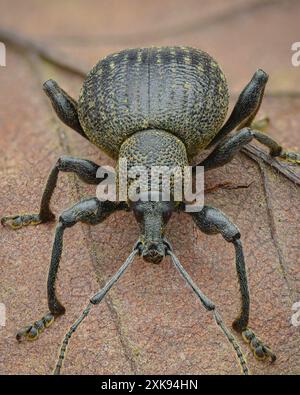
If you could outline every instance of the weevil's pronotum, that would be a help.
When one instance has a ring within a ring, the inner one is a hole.
[[[182,169],[193,162],[194,157],[208,147],[212,147],[211,153],[199,164],[205,171],[225,165],[247,144],[254,139],[268,147],[272,156],[296,162],[300,162],[300,154],[287,152],[270,137],[258,130],[251,128],[252,122],[259,109],[268,77],[264,70],[257,70],[240,95],[228,120],[224,123],[228,108],[228,89],[225,77],[216,61],[209,55],[201,50],[185,47],[154,47],[125,50],[108,56],[96,64],[84,81],[78,103],[52,80],[44,82],[44,90],[59,118],[66,124],[117,161],[117,172],[120,158],[127,158],[128,168],[142,165],[149,169],[153,166],[178,166]],[[65,230],[79,222],[83,222],[94,225],[102,222],[112,213],[118,210],[132,211],[140,227],[140,236],[127,260],[105,287],[93,297],[85,310],[67,334],[63,342],[55,372],[60,373],[68,341],[80,323],[88,314],[93,305],[98,304],[134,259],[135,255],[140,254],[147,262],[160,263],[168,254],[176,267],[208,311],[212,312],[217,323],[235,349],[244,374],[248,374],[248,368],[238,343],[223,322],[213,302],[203,294],[183,268],[165,237],[165,229],[173,211],[185,211],[185,203],[176,201],[171,185],[171,200],[165,201],[162,197],[163,191],[160,183],[157,190],[152,192],[156,199],[132,201],[128,195],[127,201],[101,201],[95,197],[83,200],[61,213],[56,228],[47,285],[49,312],[41,319],[17,332],[17,340],[24,338],[34,339],[59,316],[65,313],[65,309],[57,297],[55,287],[57,273],[60,261]],[[200,231],[209,234],[220,234],[235,247],[236,267],[241,297],[241,310],[233,325],[234,330],[241,334],[258,359],[275,361],[275,355],[268,346],[264,344],[248,326],[250,301],[243,250],[239,229],[217,208],[204,206],[201,211],[186,213],[192,217]],[[5,217],[0,221],[16,229],[26,225],[45,223],[55,218],[50,208],[50,200],[56,185],[59,172],[74,172],[86,183],[98,185],[103,179],[95,177],[100,166],[88,160],[64,156],[59,158],[50,173],[41,201],[39,213]],[[150,183],[146,182],[143,193],[150,194]],[[228,135],[236,128],[236,133]]]

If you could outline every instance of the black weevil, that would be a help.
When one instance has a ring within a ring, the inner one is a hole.
[[[126,158],[129,166],[185,166],[190,164],[198,153],[209,147],[213,147],[212,152],[199,164],[205,171],[225,165],[249,142],[255,139],[269,148],[271,156],[296,162],[300,161],[300,154],[285,151],[270,137],[260,131],[251,128],[252,121],[259,110],[268,76],[263,70],[257,70],[240,95],[229,118],[223,125],[228,109],[228,88],[224,74],[214,59],[203,51],[187,47],[150,47],[125,50],[108,56],[97,63],[84,80],[78,103],[59,87],[55,81],[49,80],[44,83],[44,90],[50,99],[59,119],[115,159]],[[172,193],[170,201],[155,200],[121,201],[102,201],[95,198],[85,199],[66,210],[61,214],[56,228],[47,286],[49,312],[40,320],[20,330],[17,335],[18,340],[24,337],[33,340],[59,316],[65,313],[65,309],[56,296],[55,283],[62,251],[64,230],[80,221],[91,224],[100,223],[116,210],[128,210],[133,212],[140,226],[140,237],[124,264],[104,288],[93,297],[81,316],[71,328],[64,340],[55,372],[59,375],[67,344],[72,334],[94,305],[99,303],[139,252],[148,262],[159,263],[167,254],[207,310],[212,312],[216,321],[236,351],[243,373],[248,375],[248,366],[237,342],[222,320],[214,305],[193,282],[180,263],[164,235],[166,225],[173,211],[184,210],[185,204],[174,200]],[[200,230],[208,234],[221,234],[225,240],[233,244],[236,252],[236,266],[242,300],[240,313],[232,326],[250,345],[257,359],[275,361],[275,354],[255,334],[248,326],[250,300],[243,251],[239,229],[218,209],[204,205],[201,211],[189,213]],[[36,214],[2,217],[2,225],[9,224],[14,230],[26,225],[33,225],[47,222],[55,219],[49,205],[60,172],[74,172],[86,183],[98,185],[104,179],[95,177],[100,166],[90,161],[66,156],[59,159],[51,171],[41,201],[40,212]],[[227,136],[236,127],[237,133]]]

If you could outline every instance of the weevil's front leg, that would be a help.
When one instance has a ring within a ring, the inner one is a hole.
[[[98,184],[105,178],[97,178],[96,175],[100,166],[88,160],[64,156],[59,158],[49,175],[46,184],[41,200],[40,209],[38,214],[30,214],[1,217],[1,225],[8,225],[13,229],[18,229],[27,225],[35,225],[53,220],[55,217],[50,208],[50,201],[57,183],[58,176],[59,172],[72,172],[78,175],[80,179],[89,184]]]
[[[244,127],[250,126],[256,115],[259,110],[262,100],[264,93],[265,87],[268,80],[268,75],[263,70],[259,69],[255,73],[250,81],[243,90],[240,95],[229,118],[209,145],[210,146],[214,145],[222,139],[229,133],[237,127],[241,129]]]
[[[233,158],[243,147],[254,139],[255,139],[269,148],[271,156],[276,157],[296,163],[300,163],[300,153],[296,153],[284,151],[280,145],[269,136],[257,130],[253,130],[249,128],[244,128],[236,133],[236,134],[225,139],[210,153],[208,157],[198,164],[198,166],[204,166],[205,170],[208,170],[222,166],[230,162]]]
[[[21,329],[16,336],[19,341],[24,337],[28,338],[30,340],[36,339],[41,332],[53,322],[54,318],[64,314],[65,309],[59,300],[56,294],[56,279],[62,252],[63,244],[63,237],[65,229],[71,227],[77,223],[82,222],[90,224],[95,224],[103,222],[112,212],[126,208],[125,204],[107,201],[103,202],[100,201],[96,198],[89,198],[91,199],[86,199],[76,204],[71,208],[64,211],[59,218],[59,222],[56,228],[48,277],[47,289],[48,299],[48,306],[50,311],[41,319],[32,324]]]
[[[196,224],[200,230],[207,234],[221,234],[225,240],[233,244],[235,249],[236,259],[236,269],[238,277],[242,302],[241,307],[241,312],[237,319],[233,323],[233,327],[237,332],[241,333],[245,341],[249,343],[256,358],[262,360],[270,358],[272,362],[275,361],[276,357],[269,347],[264,344],[255,334],[252,330],[248,328],[249,314],[250,300],[245,263],[242,244],[239,230],[221,211],[209,206],[205,206],[200,212],[191,214]]]

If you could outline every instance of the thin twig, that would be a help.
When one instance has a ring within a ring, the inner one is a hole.
[[[212,186],[210,187],[205,187],[204,193],[205,191],[206,195],[208,193],[212,193],[219,190],[231,190],[242,189],[246,189],[250,187],[254,181],[249,182],[251,183],[245,184],[235,184],[229,181],[226,181]]]
[[[82,68],[73,62],[67,60],[66,55],[46,46],[45,44],[39,43],[9,30],[0,29],[0,40],[6,45],[12,45],[15,49],[23,51],[30,52],[37,54],[41,59],[45,60],[62,69],[77,75],[81,77],[85,77],[88,71]]]
[[[250,143],[242,149],[243,153],[249,157],[254,160],[260,165],[261,161],[269,165],[273,169],[284,176],[295,184],[299,186],[300,184],[300,176],[292,171],[292,166],[276,159],[271,157],[270,155],[255,145]]]
[[[234,20],[244,15],[249,15],[250,13],[260,11],[278,4],[286,3],[290,4],[295,3],[299,0],[259,0],[254,2],[245,3],[224,9],[220,12],[205,16],[201,15],[186,22],[171,26],[169,26],[165,23],[160,27],[158,26],[154,29],[135,32],[129,32],[101,34],[86,36],[73,34],[71,35],[52,35],[51,40],[62,40],[69,45],[75,44],[76,46],[81,45],[86,47],[88,45],[106,45],[125,46],[144,45],[151,44],[155,41],[159,41],[169,37],[174,38],[189,34],[198,33],[208,29]]]
[[[287,276],[287,266],[284,257],[283,252],[280,246],[276,226],[274,213],[274,209],[271,196],[270,184],[267,173],[265,165],[262,161],[259,161],[258,164],[262,178],[263,189],[265,197],[267,214],[268,218],[270,232],[272,241],[277,252],[279,262],[281,271],[284,279],[287,285],[290,292],[291,288]]]

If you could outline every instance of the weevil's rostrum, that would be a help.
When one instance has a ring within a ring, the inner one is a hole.
[[[254,139],[268,147],[270,156],[300,164],[300,154],[286,151],[268,135],[254,128],[252,123],[260,107],[268,77],[263,70],[258,69],[243,90],[226,122],[224,123],[228,107],[228,88],[223,72],[213,58],[201,50],[185,47],[152,47],[125,50],[108,56],[95,65],[84,81],[78,102],[72,98],[53,80],[44,82],[44,90],[50,99],[55,112],[63,122],[116,160],[116,172],[120,171],[120,160],[125,157],[128,168],[143,166],[150,170],[153,166],[177,167],[181,173],[186,165],[191,164],[196,155],[208,147],[212,150],[199,164],[205,171],[225,165],[247,144]],[[49,312],[36,322],[21,329],[16,335],[19,341],[25,338],[33,340],[60,315],[66,312],[56,293],[56,279],[61,257],[65,230],[79,222],[84,222],[93,225],[101,223],[112,213],[119,210],[126,210],[133,213],[140,227],[140,236],[131,253],[117,273],[90,301],[87,307],[66,335],[62,345],[55,372],[59,374],[70,337],[94,305],[98,304],[139,253],[148,262],[158,264],[168,255],[207,311],[211,311],[217,323],[234,349],[244,374],[249,372],[244,356],[238,343],[223,321],[213,302],[204,295],[181,265],[165,235],[167,224],[174,210],[185,212],[185,202],[176,202],[172,187],[169,201],[162,199],[163,192],[161,183],[148,200],[151,184],[148,178],[143,185],[139,201],[134,200],[128,195],[125,201],[101,201],[95,197],[84,199],[62,213],[59,217],[54,239],[47,286]],[[248,287],[246,268],[240,231],[219,209],[205,205],[199,212],[185,213],[192,217],[198,229],[207,234],[219,234],[234,247],[236,268],[240,288],[241,310],[233,324],[234,330],[242,335],[257,359],[275,361],[275,355],[267,345],[257,337],[249,325],[250,297]],[[15,229],[28,225],[34,225],[54,220],[55,216],[50,209],[50,201],[57,182],[59,172],[73,172],[84,182],[97,185],[105,179],[96,177],[100,166],[89,160],[62,156],[57,161],[50,173],[42,197],[39,213],[2,217],[1,223]]]

